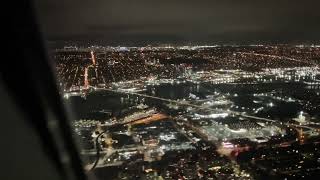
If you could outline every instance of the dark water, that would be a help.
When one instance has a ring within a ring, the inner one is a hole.
[[[266,104],[272,102],[275,106],[266,108],[257,114],[258,116],[284,120],[295,117],[301,111],[306,112],[313,116],[319,116],[320,112],[319,109],[312,110],[304,108],[303,103],[310,100],[311,96],[315,100],[319,99],[319,96],[315,96],[315,91],[307,89],[303,84],[295,83],[280,83],[268,84],[246,85],[229,85],[231,84],[216,85],[205,83],[201,84],[186,83],[182,84],[163,84],[156,86],[148,86],[145,94],[151,95],[168,99],[175,99],[173,100],[188,98],[190,93],[194,94],[203,100],[208,95],[213,95],[214,93],[218,93],[227,97],[227,99],[233,102],[235,106],[250,108],[257,108],[262,105],[253,104],[253,100],[259,100]],[[86,99],[83,99],[79,97],[72,97],[67,100],[67,104],[70,104],[74,109],[76,119],[82,118],[93,119],[106,119],[115,116],[120,116],[131,112],[127,109],[131,106],[142,102],[142,98],[135,96],[127,96],[127,95],[111,93],[106,91],[97,91],[88,95]],[[145,99],[144,102],[150,106],[161,107],[164,103],[158,100],[151,100]],[[273,96],[297,99],[302,101],[300,102],[287,102],[274,99]],[[268,93],[273,95],[256,98],[252,95],[255,93]],[[232,96],[237,93],[237,97]]]

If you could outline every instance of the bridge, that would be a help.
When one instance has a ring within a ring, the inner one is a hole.
[[[143,94],[121,90],[115,90],[107,88],[102,88],[94,87],[94,89],[99,90],[109,91],[110,92],[131,95],[138,96],[163,101],[171,103],[175,103],[179,105],[186,106],[194,107],[200,109],[208,110],[217,112],[222,113],[234,114],[235,115],[244,117],[257,120],[273,123],[285,125],[296,129],[301,128],[303,128],[314,131],[319,131],[319,129],[303,125],[294,124],[290,123],[285,123],[283,124],[277,120],[249,115],[239,112],[235,111],[218,109],[214,109],[209,107],[199,105],[191,104],[188,102],[180,102],[175,100],[158,97],[145,94]],[[89,154],[93,155],[96,154],[97,156],[97,160],[92,164],[88,165],[88,169],[90,168],[91,170],[95,168],[96,167],[100,167],[105,166],[105,162],[112,154],[116,152],[137,151],[143,151],[145,147],[141,146],[137,146],[139,147],[130,147],[126,148],[116,149],[111,148],[103,149],[101,153],[105,154],[104,155],[103,158],[100,158],[100,150],[98,147],[95,151],[83,151],[82,154]],[[112,126],[120,125],[124,125],[132,123],[136,122],[135,121],[131,121],[129,122],[122,122],[111,125]],[[104,131],[100,133],[96,139],[96,143],[99,144],[98,140],[100,136],[107,132],[108,131]],[[198,133],[199,135],[200,130],[192,126],[188,126]],[[201,137],[206,139],[206,135],[201,133],[200,134]]]
[[[94,88],[97,90],[103,90],[115,93],[119,93],[124,94],[138,96],[167,102],[177,104],[177,105],[193,107],[199,109],[213,111],[219,113],[226,113],[235,115],[247,118],[263,121],[273,123],[279,124],[280,123],[279,121],[267,118],[260,117],[246,114],[242,112],[233,111],[231,110],[215,109],[210,107],[193,104],[192,104],[188,102],[182,102],[175,100],[158,97],[145,94],[135,93],[137,92],[132,92],[121,90],[115,90],[107,88]],[[304,125],[295,124],[291,123],[284,123],[283,125],[295,127],[300,128],[305,128],[311,130],[318,130],[318,129]]]

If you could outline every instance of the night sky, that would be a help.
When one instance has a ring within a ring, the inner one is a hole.
[[[182,0],[35,0],[36,8],[38,11],[39,21],[48,40],[86,40],[99,41],[110,44],[147,44],[151,43],[192,44],[243,43],[316,43],[320,42],[320,1],[314,0],[214,0],[196,0],[192,1]]]

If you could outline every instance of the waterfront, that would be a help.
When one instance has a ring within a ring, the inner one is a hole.
[[[318,148],[320,141],[320,71],[317,64],[318,47],[309,48],[279,46],[225,47],[180,47],[166,48],[162,47],[115,49],[88,49],[72,51],[58,50],[56,54],[59,61],[57,68],[64,99],[74,112],[72,124],[78,137],[85,169],[94,173],[99,177],[105,177],[106,172],[114,179],[261,179],[261,173],[271,178],[288,177],[308,177],[317,172],[318,161],[300,161],[301,166],[275,171],[271,168],[281,166],[277,162],[294,157],[291,151],[298,152],[304,147],[309,147],[299,158],[305,158],[306,152],[315,159],[319,158],[317,153],[312,153],[312,148]],[[92,63],[75,65],[79,60],[86,59],[89,54],[93,57]],[[278,47],[287,52],[297,52],[290,57],[278,55]],[[277,152],[284,152],[281,156],[269,159]],[[300,53],[302,49],[311,53]],[[269,148],[274,150],[266,153]],[[271,160],[273,164],[267,164]]]
[[[216,159],[221,155],[234,157],[235,153],[245,152],[258,147],[282,145],[286,143],[292,143],[299,142],[298,135],[285,127],[284,123],[292,122],[302,112],[308,113],[308,120],[317,126],[320,113],[305,105],[309,96],[320,97],[315,96],[319,90],[310,88],[302,83],[287,83],[283,82],[254,84],[230,84],[194,83],[187,82],[176,84],[166,83],[146,86],[146,90],[139,93],[165,99],[169,99],[198,106],[204,106],[205,110],[191,106],[171,103],[157,99],[134,95],[113,92],[106,90],[96,90],[87,95],[86,99],[79,97],[71,97],[66,101],[75,107],[76,116],[80,119],[94,119],[99,123],[106,124],[103,128],[108,128],[108,124],[112,124],[111,120],[118,122],[129,115],[142,109],[154,108],[158,112],[164,113],[170,116],[168,120],[156,122],[147,122],[137,125],[133,124],[129,127],[123,127],[110,131],[110,136],[115,143],[112,148],[114,152],[119,152],[119,155],[108,155],[107,161],[100,162],[99,167],[104,169],[98,170],[97,174],[109,172],[109,168],[115,168],[128,167],[129,158],[131,164],[135,164],[130,171],[119,171],[129,176],[130,172],[136,172],[138,163],[141,169],[149,168],[165,177],[166,167],[169,168],[173,161],[166,158],[171,152],[179,156],[177,151],[183,151],[181,158],[190,153],[192,154],[204,151],[199,142],[204,142],[206,148],[218,149]],[[234,111],[258,117],[271,119],[280,123],[270,123],[235,115],[228,111]],[[91,135],[87,133],[83,143],[87,143]],[[165,163],[169,166],[160,166],[151,162]],[[91,155],[88,162],[94,162],[95,156]],[[230,167],[234,167],[227,157],[224,163],[230,162]],[[224,114],[214,112],[217,110],[227,112]],[[110,149],[107,144],[102,148]],[[234,169],[230,169],[230,173],[234,174]],[[317,131],[311,136],[318,136]],[[143,144],[149,141],[152,145]],[[146,147],[152,148],[146,151]],[[190,178],[193,173],[189,172]],[[106,157],[108,152],[104,152]],[[139,176],[144,176],[142,172]],[[115,174],[116,178],[120,174]]]

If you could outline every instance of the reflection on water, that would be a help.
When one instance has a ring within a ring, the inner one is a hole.
[[[314,101],[319,101],[319,96],[316,96],[318,89],[309,89],[305,87],[305,85],[298,83],[279,83],[267,84],[245,85],[240,85],[224,84],[216,85],[205,83],[200,84],[186,83],[181,84],[163,84],[155,86],[147,86],[146,94],[168,99],[178,100],[190,98],[190,93],[200,99],[206,99],[207,96],[216,95],[214,100],[220,97],[224,97],[226,100],[230,100],[233,104],[233,110],[242,112],[243,111],[255,109],[256,111],[260,107],[264,107],[264,109],[257,112],[257,116],[265,117],[282,120],[295,117],[301,111],[306,112],[313,116],[319,116],[319,109],[315,108],[314,109],[305,107],[304,104],[309,101],[312,96]],[[82,99],[81,97],[73,97],[68,99],[67,101],[74,109],[76,119],[84,118],[87,119],[106,119],[114,116],[117,117],[121,116],[127,112],[129,107],[136,104],[143,103],[161,108],[164,102],[147,99],[139,97],[134,97],[130,95],[117,94],[105,91],[97,91],[88,95],[86,99]]]

